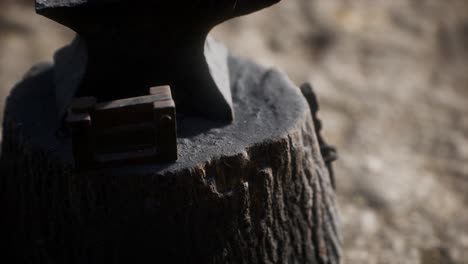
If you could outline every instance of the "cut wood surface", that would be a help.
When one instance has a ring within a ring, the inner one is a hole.
[[[8,100],[5,115],[1,181],[3,222],[8,253],[21,263],[43,261],[49,263],[139,263],[165,261],[189,263],[339,263],[340,243],[334,192],[328,172],[321,155],[309,107],[300,90],[282,73],[257,66],[253,63],[230,57],[230,73],[235,113],[235,123],[227,125],[179,114],[178,119],[178,133],[179,161],[171,164],[140,164],[74,173],[70,137],[57,117],[53,81],[54,66],[42,66],[34,70],[12,92]]]

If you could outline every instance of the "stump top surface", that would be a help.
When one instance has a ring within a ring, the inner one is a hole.
[[[234,156],[243,152],[252,146],[284,137],[290,130],[294,128],[309,110],[308,106],[299,89],[288,78],[285,74],[276,70],[266,69],[250,61],[230,56],[229,61],[231,86],[236,119],[234,123],[226,125],[203,119],[186,116],[178,116],[178,137],[179,159],[176,163],[168,164],[154,164],[138,165],[107,169],[118,175],[130,173],[134,175],[139,172],[143,174],[159,174],[193,168],[193,167],[222,156]],[[61,132],[60,125],[57,121],[57,109],[54,91],[54,67],[50,65],[41,65],[33,68],[21,82],[13,90],[7,102],[5,122],[21,128],[21,132],[33,148],[43,150],[60,162],[66,165],[72,165],[73,161],[70,136]]]

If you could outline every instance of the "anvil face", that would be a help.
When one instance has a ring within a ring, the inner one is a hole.
[[[43,15],[73,29],[86,43],[88,56],[86,73],[81,87],[77,94],[81,96],[94,96],[100,99],[109,100],[145,94],[148,87],[159,85],[170,85],[174,89],[176,106],[216,119],[228,121],[233,119],[233,113],[227,64],[227,52],[215,45],[206,45],[206,39],[209,31],[215,26],[229,19],[256,11],[276,3],[281,0],[188,0],[182,1],[172,0],[36,0],[36,11]]]

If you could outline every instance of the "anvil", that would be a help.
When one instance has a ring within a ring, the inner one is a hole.
[[[217,25],[232,18],[251,13],[276,3],[281,0],[144,0],[138,1],[126,0],[36,0],[36,12],[73,29],[78,35],[69,51],[57,56],[67,58],[79,55],[82,66],[74,65],[73,60],[62,59],[58,67],[68,68],[61,73],[74,75],[75,87],[65,88],[57,93],[58,101],[71,101],[70,97],[81,96],[92,96],[101,101],[112,100],[144,95],[150,87],[161,85],[170,85],[173,91],[178,109],[187,113],[224,121],[230,121],[234,118],[227,61],[228,53],[223,46],[207,37],[209,32]],[[59,109],[59,113],[64,113],[67,109]],[[58,81],[65,78],[58,76]]]

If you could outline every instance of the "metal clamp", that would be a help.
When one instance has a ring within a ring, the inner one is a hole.
[[[75,99],[69,110],[66,122],[71,131],[76,168],[81,169],[110,166],[118,164],[126,164],[138,162],[172,162],[177,160],[177,141],[175,104],[172,97],[169,85],[151,88],[148,96],[144,96],[98,103],[95,97],[83,97]]]

